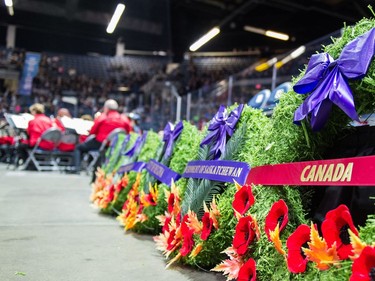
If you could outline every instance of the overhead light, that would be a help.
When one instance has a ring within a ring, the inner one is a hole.
[[[276,57],[275,57],[271,59],[266,62],[263,63],[255,67],[255,70],[259,72],[265,71],[266,70],[272,66],[278,61]]]
[[[13,6],[9,6],[11,7],[8,7],[8,12],[12,17],[14,15],[14,11]]]
[[[265,35],[269,37],[285,41],[289,40],[289,35],[282,33],[269,30],[266,30]]]
[[[293,59],[297,58],[298,57],[304,53],[306,49],[306,47],[304,46],[300,46],[300,47],[293,51],[290,55]]]
[[[265,34],[265,30],[263,29],[258,28],[246,25],[245,27],[244,25],[244,30],[250,32],[257,33],[263,35]]]
[[[110,34],[114,31],[121,17],[121,16],[125,9],[125,5],[120,3],[121,4],[118,4],[112,17],[107,27],[106,32]]]
[[[287,63],[292,60],[298,57],[304,53],[306,49],[306,47],[305,46],[301,46],[295,50],[287,56],[280,61],[276,63],[276,68],[280,68]]]
[[[202,46],[205,44],[218,34],[220,33],[220,29],[217,27],[212,28],[209,32],[204,35],[189,47],[189,50],[193,52],[197,50]]]
[[[244,28],[245,31],[251,32],[263,35],[273,38],[285,41],[289,40],[289,35],[283,33],[270,30],[267,30],[259,28],[246,25]]]
[[[119,86],[118,89],[118,91],[123,92],[129,91],[129,87],[123,86]]]
[[[11,0],[4,0],[5,5],[8,7],[12,7],[13,5],[13,1]]]
[[[4,0],[4,2],[7,8],[9,14],[12,16],[14,15],[13,2],[12,0]]]

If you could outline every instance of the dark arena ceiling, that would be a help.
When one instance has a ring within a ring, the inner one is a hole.
[[[34,51],[48,51],[83,54],[90,52],[109,55],[114,55],[117,40],[121,38],[129,50],[170,51],[175,61],[179,61],[192,43],[214,26],[220,26],[222,32],[198,51],[224,51],[258,49],[268,55],[290,50],[341,28],[343,24],[350,25],[364,17],[373,16],[367,6],[375,1],[361,0],[188,0],[138,0],[120,1],[127,6],[117,29],[112,35],[105,32],[106,26],[119,0],[13,0],[15,15],[9,16],[3,0],[0,9],[0,45],[5,45],[6,25],[11,24],[17,25],[16,46]],[[276,40],[261,35],[244,31],[244,25],[287,33],[291,38],[287,41]]]

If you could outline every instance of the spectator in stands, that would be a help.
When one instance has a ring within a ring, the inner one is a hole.
[[[90,131],[90,135],[84,143],[77,145],[74,154],[74,160],[75,166],[74,173],[79,173],[80,169],[82,153],[88,152],[92,150],[98,150],[105,139],[106,139],[110,132],[117,128],[122,128],[128,133],[132,131],[132,127],[128,121],[122,117],[118,111],[118,105],[116,101],[111,98],[104,103],[103,112],[99,117],[95,119],[94,124]]]
[[[28,126],[26,131],[28,136],[28,140],[25,140],[19,143],[16,149],[17,150],[17,154],[20,159],[26,160],[27,156],[27,149],[31,148],[35,146],[38,140],[45,131],[50,128],[53,127],[53,123],[51,119],[44,114],[45,110],[42,104],[37,103],[32,105],[29,109],[31,114],[34,116],[34,120],[29,121]],[[46,150],[52,150],[54,147],[53,143],[48,141],[44,140],[40,142],[39,147]]]

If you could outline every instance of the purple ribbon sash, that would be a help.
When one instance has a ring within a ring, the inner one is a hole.
[[[214,160],[218,159],[225,151],[227,135],[232,136],[236,125],[241,115],[244,106],[245,105],[241,104],[236,108],[229,114],[227,112],[225,106],[220,106],[218,111],[210,122],[208,129],[209,133],[202,141],[200,145],[202,147],[205,145],[213,144],[210,152],[214,155]]]
[[[164,129],[163,140],[165,143],[166,148],[165,149],[164,157],[170,157],[171,153],[172,153],[173,145],[174,141],[178,138],[181,133],[183,129],[183,123],[181,120],[179,123],[178,122],[174,128],[173,124],[170,122],[168,122]]]
[[[116,134],[112,140],[109,148],[110,149],[108,155],[105,160],[105,165],[107,165],[112,154],[114,149],[117,144],[118,140],[118,134]]]
[[[175,182],[181,177],[181,175],[175,172],[159,162],[156,161],[151,159],[146,165],[146,170],[157,179],[161,182],[168,185],[169,186],[171,186],[172,180]]]
[[[242,162],[226,160],[208,160],[204,161],[192,161],[188,163],[182,176],[188,178],[193,178],[213,180],[216,181],[233,183],[234,180],[242,185],[245,184],[247,176],[250,170],[250,166],[246,163]]]
[[[294,113],[294,123],[298,124],[309,115],[312,129],[317,131],[323,128],[327,121],[333,104],[337,105],[341,109],[353,120],[359,121],[357,113],[355,109],[353,94],[349,86],[348,79],[360,79],[364,77],[371,62],[374,54],[375,42],[375,27],[369,31],[349,42],[343,49],[341,54],[336,61],[329,54],[325,53],[312,55],[303,78],[296,83],[294,87],[294,92],[302,94],[311,93]]]
[[[140,172],[141,171],[145,168],[146,164],[145,162],[132,162],[134,163],[127,164],[120,167],[117,172],[118,174],[122,174],[126,173],[130,171]]]
[[[131,157],[138,152],[138,151],[142,145],[145,141],[147,137],[147,132],[145,132],[142,136],[138,136],[132,148],[131,148],[126,152],[123,154],[126,156]]]

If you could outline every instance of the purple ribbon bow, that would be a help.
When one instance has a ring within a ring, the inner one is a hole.
[[[171,155],[174,141],[178,138],[181,133],[183,129],[183,124],[181,120],[179,123],[177,123],[175,127],[174,127],[172,123],[170,122],[167,123],[164,129],[163,140],[165,143],[165,147],[166,147],[164,155],[164,157],[168,157],[167,158]]]
[[[200,145],[202,147],[205,145],[213,144],[210,153],[214,154],[214,160],[218,159],[225,151],[226,141],[227,135],[232,136],[236,125],[241,115],[244,106],[245,105],[241,104],[236,108],[228,115],[225,106],[221,105],[218,111],[210,122],[208,129],[210,132],[202,141]]]
[[[344,47],[340,56],[336,61],[327,53],[316,54],[312,56],[307,67],[304,77],[293,87],[295,92],[302,94],[311,93],[294,113],[294,123],[298,124],[310,114],[311,127],[315,131],[322,129],[327,121],[333,104],[335,104],[345,112],[348,116],[354,120],[359,121],[355,108],[353,95],[348,83],[348,79],[360,79],[364,77],[370,64],[374,54],[375,32],[375,27],[350,42]]]
[[[130,157],[132,157],[140,147],[146,139],[147,135],[147,132],[145,132],[142,136],[138,136],[132,148],[131,148],[123,155]]]

